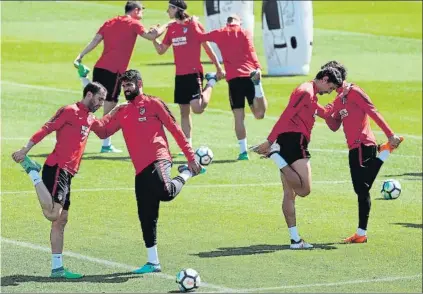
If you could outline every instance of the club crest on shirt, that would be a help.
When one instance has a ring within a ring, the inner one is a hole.
[[[339,112],[339,114],[341,118],[341,119],[345,119],[348,115],[348,111],[345,109],[341,109]]]
[[[81,134],[83,139],[88,136],[90,131],[88,126],[86,126],[82,125],[81,128],[80,134]]]
[[[188,30],[188,28],[186,27],[183,28],[183,33],[186,34]]]
[[[145,108],[144,107],[140,107],[139,110],[140,115],[144,115],[145,113]]]

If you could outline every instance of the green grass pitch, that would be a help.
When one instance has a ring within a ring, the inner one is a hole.
[[[249,162],[236,162],[238,148],[227,96],[227,84],[223,82],[216,85],[209,108],[203,115],[194,116],[193,140],[194,146],[207,145],[214,151],[215,160],[205,175],[192,179],[175,201],[161,205],[158,233],[158,245],[163,275],[132,276],[128,271],[145,263],[146,255],[136,211],[134,192],[134,172],[120,131],[113,139],[116,146],[126,150],[120,155],[99,155],[101,141],[94,136],[90,137],[79,174],[74,178],[70,217],[65,236],[65,266],[88,276],[80,281],[50,281],[49,222],[44,219],[30,181],[10,156],[61,106],[79,100],[82,93],[80,83],[72,64],[74,58],[91,39],[104,20],[122,13],[124,2],[1,1],[1,292],[176,292],[175,275],[180,269],[190,267],[197,270],[205,283],[197,292],[422,292],[422,2],[345,1],[341,2],[313,1],[315,28],[311,75],[304,77],[265,78],[263,84],[269,103],[267,118],[258,122],[248,115],[246,120],[249,145],[256,144],[263,140],[286,105],[291,90],[300,83],[311,79],[321,64],[333,59],[342,61],[349,69],[349,79],[363,87],[395,132],[404,135],[406,140],[384,165],[372,190],[372,207],[367,244],[343,245],[339,241],[355,231],[357,223],[357,199],[350,182],[346,146],[343,132],[333,133],[318,119],[310,146],[312,156],[313,190],[308,197],[297,201],[298,227],[302,236],[318,248],[310,251],[288,251],[289,236],[281,211],[282,189],[273,163],[253,155]],[[172,53],[159,57],[148,40],[138,39],[130,66],[142,71],[146,92],[161,97],[170,104],[173,100],[174,66],[164,64],[172,61]],[[167,21],[165,1],[146,1],[145,22],[148,26]],[[382,180],[393,177],[401,182],[403,190],[398,200],[382,200],[379,192]],[[32,150],[32,156],[41,163],[55,144],[51,135]],[[260,6],[257,2],[255,41],[261,63],[265,65],[261,33]],[[190,13],[203,16],[201,1],[188,1]],[[102,51],[98,48],[83,60],[91,68]],[[381,131],[375,126],[378,142],[387,140]],[[335,97],[321,96],[322,105]],[[172,153],[180,152],[171,138]],[[179,118],[177,106],[171,104],[171,108]]]

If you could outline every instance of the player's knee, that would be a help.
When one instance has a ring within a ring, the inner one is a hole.
[[[296,190],[297,195],[301,197],[305,197],[309,195],[311,191],[312,190],[308,187],[304,188],[303,188]]]
[[[193,113],[198,114],[200,114],[204,112],[204,108],[195,106],[196,107],[192,107],[192,109]]]

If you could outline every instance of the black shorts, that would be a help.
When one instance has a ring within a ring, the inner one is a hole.
[[[171,173],[172,163],[167,160],[159,160],[154,162],[147,167],[135,176],[135,192],[138,200],[145,198],[145,195],[148,194],[147,201],[153,202],[158,201],[166,201],[168,193],[169,186],[168,186],[171,181]]]
[[[64,210],[69,210],[70,204],[71,181],[73,176],[68,172],[58,167],[58,165],[53,166],[49,166],[45,164],[42,170],[42,178],[43,182],[53,198],[54,202],[61,204]]]
[[[174,99],[174,103],[179,104],[189,104],[192,100],[201,98],[203,85],[203,73],[192,73],[194,74],[180,75],[176,75],[175,78]]]
[[[377,146],[374,145],[368,146],[362,144],[357,148],[353,149],[349,151],[349,161],[351,177],[354,189],[357,194],[364,191],[369,191],[373,183],[374,179],[372,180],[368,178],[369,170],[373,168],[374,164],[377,154]]]
[[[247,99],[249,106],[251,106],[255,97],[255,90],[253,81],[248,77],[238,77],[228,81],[229,91],[229,97],[232,110],[233,109],[245,108],[245,98]]]
[[[106,101],[114,102],[118,102],[118,100],[121,90],[120,74],[111,72],[105,69],[95,67],[93,71],[93,82],[97,82],[101,84],[106,88],[107,92]]]
[[[310,158],[311,156],[308,150],[308,142],[306,137],[302,133],[290,132],[286,132],[288,133],[283,133],[279,135],[276,141],[280,146],[280,150],[279,154],[284,158],[286,162],[290,165],[299,159]]]

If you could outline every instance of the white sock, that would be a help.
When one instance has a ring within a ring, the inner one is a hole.
[[[263,98],[264,96],[264,92],[261,81],[259,84],[254,86],[255,90],[255,97],[258,98]]]
[[[390,152],[388,150],[384,150],[379,153],[378,158],[384,162],[386,161],[390,154]]]
[[[42,181],[40,175],[37,171],[33,170],[31,170],[28,174],[33,182],[34,186],[35,186]]]
[[[245,139],[238,140],[238,142],[240,146],[240,153],[243,153],[247,151],[247,138],[243,138]]]
[[[181,172],[179,176],[183,178],[185,182],[190,178],[192,177],[192,175],[191,171],[187,170],[183,171],[182,174]]]
[[[275,162],[279,169],[281,169],[288,165],[286,161],[280,156],[281,155],[277,153],[273,153],[270,157],[270,159],[271,159]]]
[[[357,235],[361,236],[365,236],[366,234],[366,230],[364,230],[360,228],[358,228],[356,234],[357,232]]]
[[[63,263],[62,254],[52,254],[52,269],[56,269],[62,267],[63,267]]]
[[[148,262],[154,264],[159,264],[158,254],[157,249],[157,245],[152,246],[154,247],[147,248],[148,256]]]
[[[207,83],[207,84],[209,87],[213,87],[216,83],[217,81],[214,79],[210,79]]]
[[[298,242],[300,239],[300,237],[297,230],[296,226],[288,228],[289,229],[290,237],[290,238],[296,242]]]
[[[109,137],[103,140],[103,147],[106,147],[111,146],[111,137]]]
[[[82,77],[80,78],[84,88],[86,87],[86,85],[90,83],[90,80],[86,77]]]

